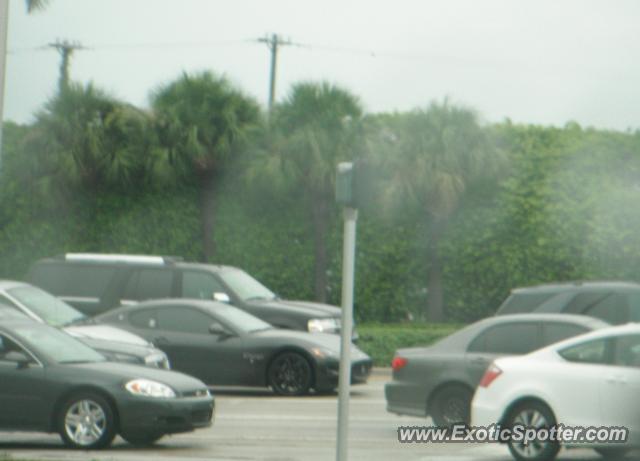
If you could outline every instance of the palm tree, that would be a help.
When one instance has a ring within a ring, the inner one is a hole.
[[[304,82],[295,85],[285,100],[275,108],[272,121],[279,140],[276,144],[277,153],[286,174],[307,202],[312,224],[312,239],[314,243],[314,291],[316,299],[322,302],[326,301],[327,293],[327,276],[328,260],[326,239],[329,225],[331,221],[331,205],[333,201],[336,167],[339,162],[352,159],[359,147],[358,141],[359,127],[363,111],[358,98],[345,90],[326,82],[320,83]]]
[[[260,123],[260,110],[257,103],[237,89],[225,78],[208,71],[193,75],[183,74],[179,79],[162,87],[152,95],[152,105],[162,146],[167,150],[170,163],[174,166],[180,175],[188,180],[197,179],[200,194],[201,224],[203,248],[202,261],[209,261],[215,256],[215,242],[214,238],[216,199],[216,187],[221,174],[234,158],[240,154],[251,130]]]
[[[48,102],[43,111],[38,114],[35,129],[43,137],[47,145],[47,164],[52,162],[59,174],[65,176],[66,182],[79,185],[87,192],[96,192],[104,187],[127,187],[145,184],[150,177],[157,159],[158,149],[150,117],[141,110],[117,100],[91,85],[71,84]]]
[[[443,265],[439,252],[439,242],[446,230],[448,221],[472,181],[488,173],[496,162],[489,149],[485,131],[480,127],[476,114],[469,109],[453,106],[446,100],[441,104],[433,103],[425,110],[417,110],[387,118],[388,127],[385,133],[386,147],[391,149],[392,156],[386,150],[384,161],[392,175],[387,192],[387,198],[417,207],[426,220],[428,232],[426,250],[427,268],[427,304],[424,311],[428,320],[439,321],[444,320]]]

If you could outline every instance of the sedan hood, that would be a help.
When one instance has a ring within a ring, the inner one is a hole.
[[[69,334],[77,338],[89,338],[108,341],[126,343],[141,346],[150,346],[149,342],[138,336],[122,329],[106,325],[79,325],[66,327],[63,329]]]
[[[75,368],[85,370],[96,380],[103,378],[107,380],[121,380],[123,385],[130,380],[142,378],[159,382],[168,385],[177,392],[181,394],[187,393],[206,388],[206,385],[197,379],[182,373],[171,371],[123,363],[109,362],[94,362],[90,363],[83,363],[71,365]]]
[[[341,309],[335,306],[313,302],[301,301],[294,301],[278,299],[274,300],[264,301],[259,301],[260,305],[267,305],[274,308],[289,309],[298,312],[303,312],[311,318],[334,317],[341,317]],[[259,303],[256,301],[252,301],[252,303]]]
[[[253,333],[258,336],[281,340],[283,344],[288,343],[303,345],[308,348],[312,348],[316,347],[326,349],[332,352],[335,356],[339,357],[340,353],[340,344],[341,338],[339,335],[328,333],[311,333],[293,330],[277,329],[271,329]],[[351,345],[351,359],[359,359],[370,358],[353,343]]]

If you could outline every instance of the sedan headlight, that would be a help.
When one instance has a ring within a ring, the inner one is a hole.
[[[174,398],[176,395],[173,389],[166,385],[155,381],[144,379],[136,379],[126,383],[125,387],[131,394],[148,397],[169,398]]]
[[[334,333],[340,330],[340,319],[336,318],[321,318],[319,319],[310,319],[308,322],[308,331],[314,333],[319,332],[330,333]]]

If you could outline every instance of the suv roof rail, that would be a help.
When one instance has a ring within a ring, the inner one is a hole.
[[[178,256],[165,256],[143,255],[121,254],[89,253],[66,253],[63,258],[64,259],[70,261],[104,262],[135,263],[152,264],[161,265],[184,261],[183,258]]]

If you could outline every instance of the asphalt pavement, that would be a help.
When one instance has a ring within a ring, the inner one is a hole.
[[[335,459],[337,395],[328,395],[293,398],[278,397],[266,390],[234,389],[216,389],[217,416],[213,427],[191,433],[165,437],[152,447],[142,448],[133,447],[118,437],[110,449],[98,451],[78,451],[65,449],[57,435],[18,433],[0,433],[0,459],[74,460],[119,461],[182,461],[215,460],[244,461],[253,460],[276,461],[322,461]],[[377,368],[366,385],[353,386],[350,400],[349,443],[349,459],[368,461],[406,460],[413,461],[512,461],[506,447],[493,444],[400,444],[397,438],[397,426],[422,426],[431,424],[431,420],[390,414],[385,411],[384,384],[389,378],[389,370]],[[591,449],[561,451],[558,461],[587,460],[602,460]]]

